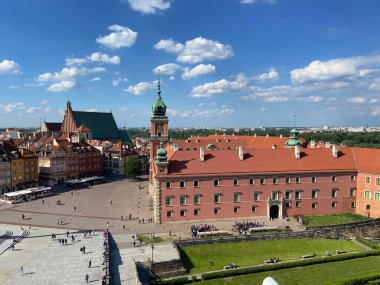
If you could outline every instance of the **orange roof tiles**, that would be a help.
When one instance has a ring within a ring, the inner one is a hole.
[[[339,157],[335,160],[330,149],[301,149],[301,159],[295,159],[294,149],[258,150],[244,150],[244,160],[240,161],[237,150],[225,150],[211,151],[205,150],[205,161],[201,162],[199,158],[199,151],[178,151],[174,153],[169,162],[169,175],[176,176],[206,176],[210,175],[217,176],[241,174],[289,173],[324,172],[357,171],[353,154],[350,148],[345,148],[339,151]]]
[[[355,161],[359,172],[372,173],[379,173],[380,175],[380,149],[358,148],[352,148],[352,149],[354,156]]]

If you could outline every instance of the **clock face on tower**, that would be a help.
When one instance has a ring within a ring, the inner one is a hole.
[[[162,134],[163,128],[162,124],[157,124],[156,130],[157,134],[157,136],[161,136]]]

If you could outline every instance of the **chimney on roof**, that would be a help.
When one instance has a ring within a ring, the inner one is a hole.
[[[273,144],[272,147],[272,149],[277,149],[277,145]]]
[[[284,137],[282,136],[284,135],[280,134],[280,138]]]
[[[300,159],[300,146],[296,145],[294,151],[295,149],[295,155],[296,159]]]
[[[199,150],[200,150],[200,161],[203,162],[204,160],[204,148],[201,146]]]
[[[243,146],[239,146],[238,148],[239,154],[239,160],[242,160],[240,161],[244,160],[244,150]]]
[[[196,140],[197,144],[199,141],[197,138]]]
[[[315,148],[316,144],[314,140],[311,140],[310,145],[311,148]]]
[[[330,142],[326,142],[325,145],[326,148],[330,148],[331,146]]]
[[[266,134],[267,139],[269,136],[269,134]]]
[[[257,136],[255,132],[254,135],[255,138]]]
[[[332,154],[335,159],[338,158],[338,149],[336,145],[333,145],[332,148]]]

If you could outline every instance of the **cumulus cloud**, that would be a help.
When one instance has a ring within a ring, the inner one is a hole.
[[[5,105],[0,105],[0,109],[2,110],[2,113],[8,114],[15,111],[19,111],[25,109],[25,104],[21,102],[15,102],[17,103],[12,103]]]
[[[53,73],[45,73],[38,76],[36,80],[38,82],[60,81],[74,80],[75,78],[89,74],[93,73],[97,73],[106,71],[106,69],[102,67],[87,68],[85,67],[64,67],[61,71]]]
[[[201,37],[199,37],[192,40],[187,41],[183,44],[175,42],[171,39],[162,39],[153,46],[158,50],[163,50],[167,52],[176,54],[177,56],[176,60],[183,63],[196,63],[201,62],[205,60],[221,60],[229,58],[233,56],[233,52],[231,46],[222,44],[217,41],[212,40]]]
[[[144,1],[138,0],[123,0],[121,1],[125,3],[127,2],[133,10],[140,12],[143,14],[154,14],[160,11],[163,11],[171,7],[170,1],[164,0],[142,0]]]
[[[13,74],[17,74],[21,73],[21,68],[19,64],[12,60],[8,60],[6,59],[0,62],[0,75],[2,75],[8,73]]]
[[[176,73],[181,67],[180,65],[173,63],[170,63],[166,64],[160,65],[154,68],[153,71],[155,74],[159,74],[157,73],[160,72],[160,74],[173,75],[177,74]]]
[[[215,72],[215,66],[210,64],[204,65],[206,64],[200,64],[194,67],[195,68],[189,69],[187,68],[183,74],[182,75],[182,79],[185,79],[196,78],[202,75],[210,74]]]
[[[25,111],[29,114],[32,114],[36,112],[37,111],[39,111],[43,108],[39,107],[33,107],[29,108]]]
[[[41,105],[45,105],[49,103],[49,101],[45,99],[39,102]]]
[[[107,28],[112,32],[110,34],[102,37],[98,37],[96,40],[99,44],[103,45],[108,48],[113,49],[118,49],[124,47],[129,47],[133,46],[135,42],[137,37],[137,33],[126,27],[121,26],[117,25],[112,25]]]
[[[117,65],[121,63],[120,57],[115,55],[116,56],[110,56],[104,53],[99,52],[95,52],[83,58],[68,57],[65,59],[67,67],[68,66],[78,66],[83,65],[87,63],[100,63],[113,64]]]
[[[264,73],[254,77],[254,79],[264,82],[267,81],[276,81],[280,79],[280,77],[277,71],[273,68],[272,68],[266,73]]]
[[[147,91],[155,88],[156,84],[156,81],[152,82],[141,82],[136,85],[130,86],[126,89],[124,89],[124,91],[133,95],[141,95],[145,93]]]
[[[72,89],[77,86],[76,85],[75,81],[71,80],[64,80],[59,82],[51,84],[48,88],[47,90],[51,92],[58,92],[67,91]]]
[[[166,111],[168,115],[168,116],[173,117],[179,117],[186,118],[190,116],[191,112],[187,111],[181,111],[168,108]]]
[[[295,69],[290,72],[291,76],[291,79],[294,84],[301,84],[306,83],[333,80],[350,77],[362,77],[369,73],[367,67],[379,65],[380,63],[380,55],[374,55],[372,56],[362,56],[346,58],[342,58],[334,59],[326,61],[322,61],[316,60],[310,63],[307,67],[299,69]],[[365,71],[361,70],[362,67]]]
[[[231,81],[224,79],[215,82],[205,83],[205,84],[193,87],[189,97],[209,97],[220,94],[229,94],[238,92],[242,90],[248,86],[249,80],[244,74],[240,74],[236,76],[235,80]]]
[[[188,118],[188,117],[197,118],[203,118],[216,117],[224,115],[230,116],[230,115],[234,114],[234,109],[229,108],[226,106],[222,106],[222,108],[216,108],[209,110],[201,110],[197,109],[193,110],[186,110],[184,111],[176,110],[168,108],[167,110],[167,114],[171,117]]]

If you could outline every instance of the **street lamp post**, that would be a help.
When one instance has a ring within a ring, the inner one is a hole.
[[[155,245],[151,244],[152,254],[152,259],[151,257],[152,263],[153,265],[153,258],[154,246]]]

